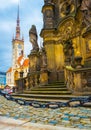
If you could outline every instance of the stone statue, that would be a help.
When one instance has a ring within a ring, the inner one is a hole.
[[[42,48],[42,58],[43,66],[46,66],[47,64],[47,60],[46,53],[44,48]]]
[[[32,47],[33,47],[32,51],[38,51],[39,49],[39,47],[37,41],[38,38],[37,33],[36,26],[34,25],[33,24],[29,32],[30,42],[32,43]]]
[[[46,4],[50,4],[51,2],[51,0],[44,0],[45,5]]]
[[[82,0],[81,6],[81,10],[83,14],[83,16],[82,25],[87,27],[88,28],[91,24],[91,0]]]

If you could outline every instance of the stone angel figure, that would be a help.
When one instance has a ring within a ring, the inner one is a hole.
[[[36,27],[37,26],[33,25],[32,26],[30,29],[29,33],[30,41],[32,45],[32,49],[33,47],[32,51],[38,51],[39,49],[39,47],[37,41],[38,37]]]

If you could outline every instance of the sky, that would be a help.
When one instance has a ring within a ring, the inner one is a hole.
[[[38,34],[38,42],[39,46],[42,40],[39,35],[41,30],[43,26],[43,17],[41,12],[43,4],[44,4],[43,0],[1,0],[0,3],[0,71],[6,72],[7,71],[10,66],[11,68],[12,62],[12,39],[14,34],[15,36],[16,30],[16,24],[17,14],[18,4],[19,2],[20,14],[20,21],[21,35],[25,36],[24,37],[24,48],[26,56],[30,53],[30,51],[32,48],[31,43],[29,41],[29,29],[30,29],[32,25],[36,25],[37,30]]]

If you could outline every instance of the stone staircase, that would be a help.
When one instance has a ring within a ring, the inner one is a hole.
[[[50,84],[39,87],[30,88],[32,89],[30,90],[24,90],[22,94],[13,94],[11,95],[15,98],[21,98],[27,101],[34,100],[44,102],[53,101],[60,102],[58,101],[65,102],[71,99],[72,98],[76,97],[75,95],[71,95],[73,94],[67,89],[65,84],[63,83],[65,82],[56,82],[54,83],[50,83]]]

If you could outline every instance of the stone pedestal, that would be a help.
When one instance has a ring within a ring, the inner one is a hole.
[[[45,85],[48,84],[48,75],[47,71],[41,71],[40,74],[40,83],[41,85]]]
[[[80,56],[78,56],[74,58],[75,62],[75,68],[82,68],[81,61],[82,61],[82,57]]]
[[[30,73],[33,72],[40,70],[39,69],[39,65],[40,67],[39,60],[40,60],[39,57],[40,59],[39,51],[33,51],[29,54],[31,55],[28,55],[29,59],[29,67]]]
[[[29,79],[28,83],[29,81],[29,88],[34,87],[38,85],[38,75],[37,74],[40,70],[40,55],[39,51],[35,51],[33,49],[30,54],[29,56],[28,54],[29,60],[29,72],[30,70],[28,78],[29,76],[28,80]]]
[[[86,54],[85,63],[85,67],[91,67],[91,27],[89,27],[89,30],[88,28],[84,34],[83,35],[84,40],[85,38],[86,50]]]

